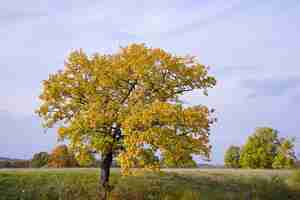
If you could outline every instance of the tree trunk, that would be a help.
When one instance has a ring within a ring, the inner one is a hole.
[[[107,152],[109,153],[104,154],[102,159],[101,166],[101,175],[100,182],[103,187],[108,185],[109,181],[110,172],[110,168],[112,163],[112,152]]]
[[[100,184],[101,188],[103,192],[101,193],[104,194],[100,196],[101,200],[107,200],[108,196],[108,194],[111,190],[112,188],[109,184],[110,173],[110,169],[112,164],[113,157],[113,153],[112,146],[109,151],[106,152],[101,155],[102,158],[100,159],[102,160],[101,165]],[[120,126],[116,126],[118,127],[115,127],[112,133],[112,137],[114,138],[115,142],[118,140],[120,140],[122,137]]]
[[[113,157],[113,155],[112,151],[111,151],[102,155],[101,169],[100,180],[100,184],[102,188],[100,189],[104,190],[103,193],[103,195],[101,195],[101,199],[104,200],[108,199],[107,198],[107,195],[110,189],[109,183],[110,171],[111,166]]]

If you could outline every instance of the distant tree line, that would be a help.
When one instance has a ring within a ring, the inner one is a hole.
[[[32,161],[31,160],[32,167],[43,167],[56,168],[79,167],[100,167],[101,159],[96,159],[92,152],[87,151],[82,153],[77,156],[85,156],[85,159],[76,159],[76,156],[66,145],[60,145],[53,150],[51,154],[45,152],[41,152],[34,155]],[[147,161],[152,162],[160,162],[160,167],[165,168],[196,168],[197,164],[191,156],[182,156],[177,159],[171,158],[172,154],[166,154],[160,157],[156,155],[151,151],[145,151],[143,156],[145,156]],[[112,161],[112,167],[120,167],[119,163],[115,160]],[[134,164],[137,168],[141,167],[138,162]]]
[[[294,144],[295,140],[288,138],[279,138],[277,130],[267,127],[262,127],[256,129],[253,135],[248,138],[246,144],[241,147],[237,146],[230,146],[226,152],[224,158],[225,166],[231,168],[250,168],[254,169],[258,168],[271,169],[287,169],[296,167],[297,163],[294,148]]]
[[[100,167],[101,160],[96,158],[92,152],[85,152],[79,155],[75,155],[68,147],[67,145],[59,145],[54,148],[50,154],[47,152],[40,152],[34,154],[31,160],[0,160],[0,168],[62,168],[91,167]],[[154,154],[150,151],[145,151],[145,155],[149,161],[150,162],[156,161],[160,163],[160,167],[165,168],[196,168],[197,164],[191,156],[182,156],[177,159],[171,158],[172,154],[168,155],[168,154],[160,157]],[[119,163],[115,160],[112,161],[112,167],[119,167]],[[82,159],[76,158],[76,156],[85,156],[88,158]],[[135,167],[140,167],[138,162]],[[78,160],[84,160],[84,162],[78,162]]]
[[[76,155],[66,146],[68,145],[57,145],[52,151],[50,155],[46,152],[35,153],[31,161],[31,167],[36,168],[43,168],[41,167],[50,168],[67,168],[86,167],[97,167],[99,166],[99,162],[90,152],[90,157],[94,157],[93,158],[90,163],[79,163],[76,158]]]
[[[0,160],[0,168],[63,168],[84,167],[99,167],[100,163],[101,162],[94,158],[93,162],[87,163],[78,163],[72,151],[65,145],[57,145],[50,154],[47,152],[41,152],[34,154],[32,159],[30,160],[16,160],[14,159]]]
[[[296,158],[294,148],[295,139],[280,137],[277,130],[266,127],[256,128],[254,133],[249,137],[244,145],[242,147],[233,145],[229,147],[225,153],[224,159],[225,167],[232,168],[250,168],[254,169],[258,168],[275,169],[287,169],[296,167],[300,167],[300,163]],[[101,159],[95,157],[93,153],[87,151],[80,154],[76,155],[69,149],[67,145],[59,145],[54,148],[50,154],[46,152],[41,152],[34,154],[32,160],[0,160],[0,168],[50,168],[64,168],[87,167],[100,167]],[[195,168],[199,167],[191,155],[183,155],[166,154],[159,156],[150,151],[145,151],[145,156],[149,162],[159,162],[161,168]],[[112,167],[120,167],[117,161],[113,160]],[[78,156],[84,156],[87,158],[83,159],[78,159]],[[134,167],[140,167],[138,162]]]
[[[28,160],[21,160],[14,159],[10,160],[0,160],[0,168],[29,168],[30,166],[30,161]]]

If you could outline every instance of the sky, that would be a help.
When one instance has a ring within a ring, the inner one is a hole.
[[[210,66],[210,74],[217,78],[217,86],[209,91],[208,98],[197,91],[187,94],[182,98],[187,105],[203,104],[216,109],[217,122],[212,128],[210,139],[212,146],[212,164],[222,164],[225,150],[231,145],[242,145],[257,127],[268,126],[278,130],[281,137],[299,137],[300,120],[299,116],[300,86],[300,1],[296,0],[188,0],[182,1],[176,0],[128,1],[67,0],[63,1],[57,0],[10,0],[1,2],[0,7],[0,135],[0,157],[31,158],[34,152],[49,151],[57,144],[56,130],[44,130],[41,126],[41,120],[33,113],[39,104],[38,97],[41,92],[41,82],[48,78],[49,74],[63,68],[64,60],[72,50],[81,48],[89,54],[98,53],[112,53],[117,51],[119,47],[134,43],[144,43],[150,47],[158,47],[177,55],[195,55],[201,63]],[[296,142],[296,150],[300,154],[300,138]]]

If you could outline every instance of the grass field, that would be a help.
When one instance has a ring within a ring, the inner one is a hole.
[[[164,170],[160,173],[140,173],[139,175],[127,177],[121,177],[117,169],[113,169],[111,181],[114,187],[110,194],[110,199],[115,200],[137,200],[141,199],[156,200],[219,200],[223,199],[234,200],[283,200],[287,199],[300,200],[300,184],[297,184],[298,179],[292,178],[294,171],[284,170],[242,170],[220,169],[172,169]],[[99,169],[19,169],[13,170],[10,169],[0,170],[0,200],[97,200],[97,185],[99,173]]]

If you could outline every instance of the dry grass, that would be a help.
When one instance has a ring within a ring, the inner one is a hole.
[[[144,173],[137,176],[121,177],[118,169],[112,169],[112,183],[114,187],[110,195],[110,200],[154,200],[158,199],[167,200],[179,199],[186,200],[209,200],[220,199],[237,200],[241,199],[272,200],[283,200],[285,199],[296,200],[300,199],[300,187],[288,180],[293,171],[289,170],[255,170],[209,169],[165,169],[160,173]],[[4,169],[0,170],[0,200],[96,200],[98,193],[97,188],[99,173],[99,169],[87,169]],[[293,180],[299,180],[294,178]]]

